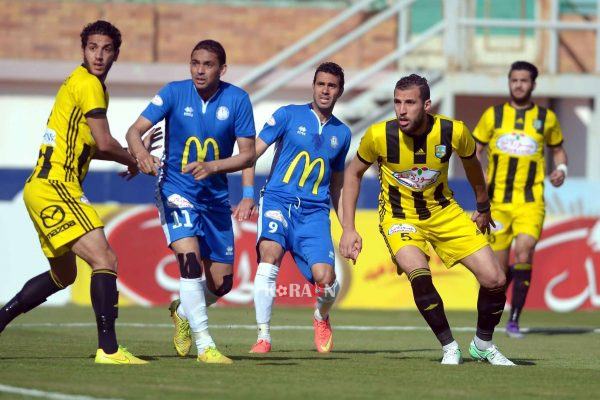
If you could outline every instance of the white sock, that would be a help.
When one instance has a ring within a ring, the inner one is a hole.
[[[254,301],[257,324],[259,328],[258,333],[258,339],[271,341],[269,325],[271,317],[273,303],[275,298],[276,280],[278,274],[279,268],[272,264],[261,262],[258,266],[254,282]]]
[[[188,320],[197,345],[199,354],[202,354],[206,347],[215,347],[214,342],[208,331],[208,319],[206,306],[201,279],[190,279],[180,278],[180,295],[181,305]]]
[[[333,284],[322,287],[318,287],[317,306],[314,315],[317,320],[321,321],[327,319],[330,310],[340,290],[339,282],[336,279]]]
[[[474,338],[474,342],[476,346],[479,350],[485,350],[489,349],[493,345],[492,341],[485,341],[476,336]]]
[[[206,279],[201,277],[202,281],[201,280],[204,294],[206,307],[210,306],[218,301],[219,297],[214,294],[207,286]],[[179,317],[183,319],[187,319],[182,303],[181,302],[176,311]]]
[[[442,346],[443,351],[445,351],[451,349],[455,349],[459,348],[459,346],[455,339],[454,341],[446,345]]]

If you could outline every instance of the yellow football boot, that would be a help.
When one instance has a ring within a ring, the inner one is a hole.
[[[177,313],[177,309],[180,304],[180,300],[178,299],[171,302],[169,309],[171,313],[171,317],[173,321],[175,329],[173,340],[174,348],[179,356],[184,357],[188,355],[192,344],[192,337],[189,322],[185,319],[181,318]]]
[[[207,347],[202,354],[198,355],[197,361],[209,364],[232,364],[233,362],[231,359],[221,354],[219,350],[214,347]]]
[[[95,363],[100,364],[125,365],[137,365],[148,364],[148,361],[143,360],[135,356],[128,351],[125,347],[119,346],[117,352],[110,354],[106,354],[102,349],[98,349],[95,358]]]

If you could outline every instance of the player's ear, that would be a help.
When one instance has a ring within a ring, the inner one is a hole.
[[[223,64],[220,68],[220,77],[224,76],[227,70],[227,64]]]
[[[431,99],[426,99],[428,100],[425,100],[424,104],[424,108],[426,112],[429,112],[431,108],[431,103],[432,105]]]

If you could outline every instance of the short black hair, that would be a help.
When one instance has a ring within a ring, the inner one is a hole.
[[[416,74],[410,74],[412,75],[405,76],[398,80],[395,86],[395,90],[406,90],[410,88],[415,86],[419,88],[420,96],[423,101],[430,100],[430,88],[427,79],[423,77]]]
[[[210,39],[206,39],[201,41],[197,43],[193,49],[191,54],[198,50],[205,50],[212,53],[216,55],[221,66],[222,65],[226,64],[226,53],[224,47],[218,42],[214,40]]]
[[[109,22],[102,20],[98,20],[94,22],[87,24],[83,29],[80,35],[81,39],[81,44],[82,48],[86,47],[90,35],[99,34],[109,36],[112,40],[115,51],[118,51],[122,43],[121,33],[118,28],[117,28]]]
[[[319,72],[323,72],[328,73],[335,76],[339,78],[339,84],[341,91],[343,91],[345,82],[344,76],[344,72],[343,68],[339,65],[333,62],[324,62],[318,66],[315,72],[313,79],[313,84],[317,83],[316,82],[316,77]]]
[[[511,73],[515,70],[524,70],[529,71],[532,82],[535,82],[539,72],[538,73],[538,68],[533,64],[526,61],[517,61],[511,64],[508,76],[510,78]]]

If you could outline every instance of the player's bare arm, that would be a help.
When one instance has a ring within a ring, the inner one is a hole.
[[[224,159],[205,162],[191,162],[183,169],[183,173],[191,173],[196,180],[204,179],[214,174],[221,173],[226,173],[238,171],[253,166],[255,158],[255,141],[254,137],[250,138],[239,137],[237,141],[239,152],[237,155]]]
[[[478,158],[474,155],[467,158],[461,158],[462,163],[468,180],[476,196],[477,208],[472,217],[472,220],[475,221],[478,228],[482,233],[489,233],[490,229],[490,225],[495,227],[495,224],[491,218],[490,201],[487,193],[485,181],[482,168]]]
[[[343,184],[344,190],[344,194],[342,197],[342,207],[344,214],[342,222],[343,232],[340,242],[340,252],[344,257],[349,258],[355,261],[362,250],[362,239],[356,230],[355,225],[355,220],[356,206],[360,189],[360,185],[364,174],[368,169],[370,165],[360,160],[355,156],[347,167],[344,173],[344,180]]]
[[[156,156],[152,156],[145,145],[142,139],[142,135],[152,127],[152,123],[147,119],[142,116],[140,116],[128,130],[126,135],[126,139],[129,147],[129,151],[137,161],[137,165],[141,172],[151,175],[157,175],[160,164],[160,160]]]
[[[566,152],[562,145],[551,147],[552,152],[553,162],[555,168],[550,175],[550,180],[552,185],[556,187],[560,187],[564,182],[566,178],[567,174],[567,165],[568,161]]]
[[[127,166],[130,171],[137,173],[137,167],[135,159],[130,155],[128,151],[124,149],[118,141],[111,135],[108,121],[105,114],[94,114],[96,115],[87,116],[87,122],[97,146],[97,153],[95,158],[114,161]]]
[[[259,138],[255,139],[255,155],[253,165],[250,167],[242,170],[242,183],[243,187],[254,187],[255,169],[255,163],[264,153],[268,149],[269,145]],[[243,221],[248,219],[257,212],[257,207],[255,206],[254,199],[243,198],[233,211],[233,217],[239,221]]]
[[[330,191],[331,201],[339,221],[341,225],[343,221],[343,212],[342,195],[342,191],[344,179],[344,171],[339,171],[337,172],[332,172],[330,180]]]
[[[486,148],[487,146],[478,142],[476,144],[476,156],[482,166],[482,168],[484,175],[484,177],[486,172],[483,168],[484,161],[485,161],[487,156],[486,153]]]

